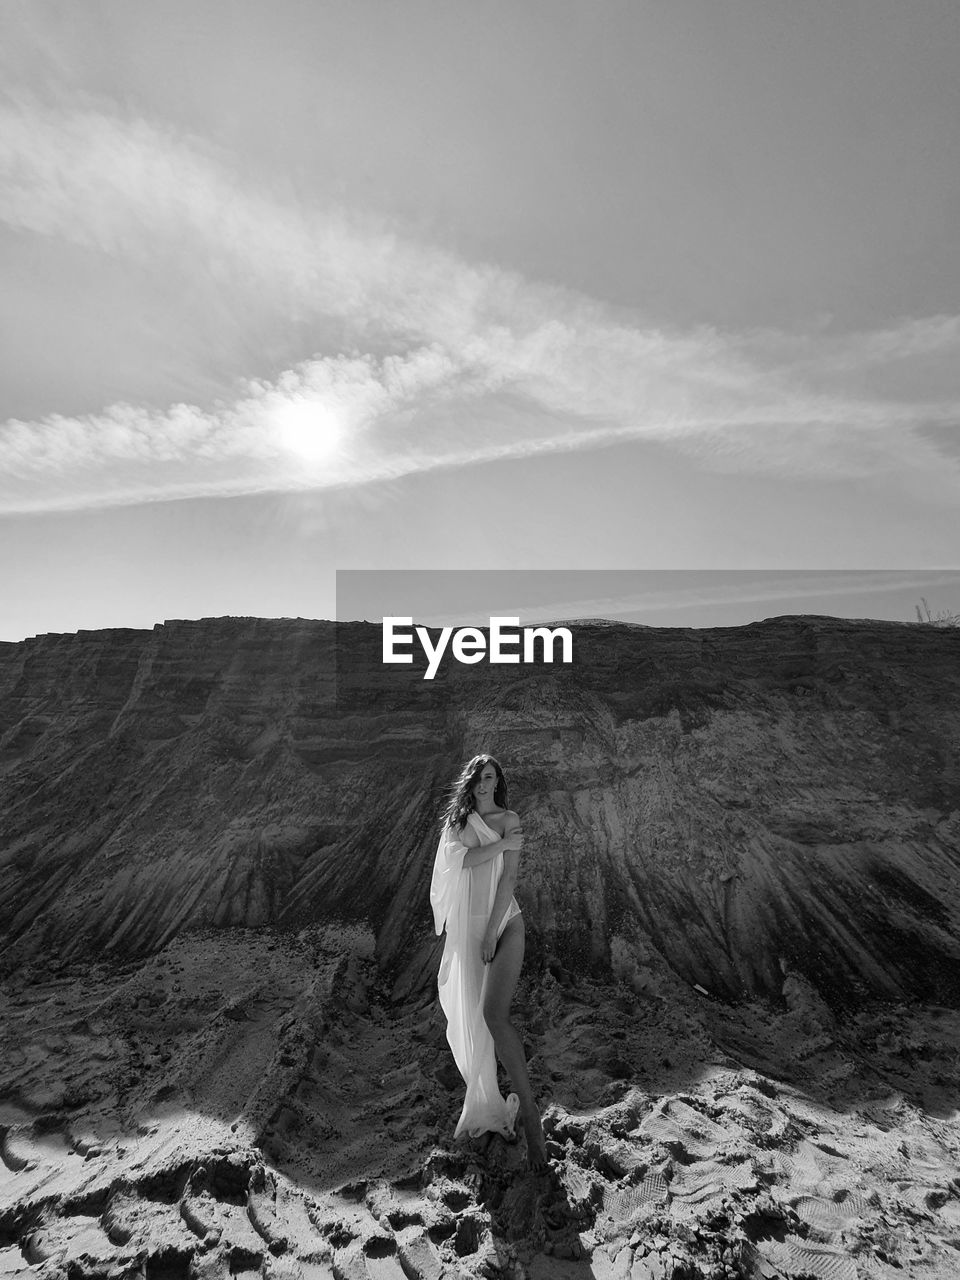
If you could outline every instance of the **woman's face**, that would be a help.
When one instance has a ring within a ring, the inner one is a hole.
[[[478,808],[492,803],[497,783],[497,772],[493,765],[488,763],[484,766],[479,778],[472,790],[473,795]]]

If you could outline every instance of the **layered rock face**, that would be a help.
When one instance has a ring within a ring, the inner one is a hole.
[[[464,758],[488,750],[502,761],[526,836],[517,895],[526,916],[529,971],[617,977],[642,993],[678,978],[729,999],[782,992],[785,974],[813,985],[834,1008],[871,995],[960,1003],[960,631],[917,625],[790,616],[735,629],[658,629],[602,622],[575,623],[571,666],[466,666],[447,660],[432,681],[422,679],[425,665],[384,666],[379,625],[256,619],[175,620],[154,628],[50,635],[0,647],[0,966],[9,971],[34,956],[145,955],[196,929],[358,922],[373,929],[379,966],[398,999],[417,996],[432,984],[439,944],[432,934],[427,891],[445,791]]]

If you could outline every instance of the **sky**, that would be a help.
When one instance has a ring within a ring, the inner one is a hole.
[[[218,615],[334,617],[338,571],[661,570],[640,614],[658,625],[710,625],[801,611],[911,619],[922,595],[935,610],[960,611],[960,172],[960,12],[953,0],[840,0],[828,6],[784,0],[483,0],[324,0],[164,0],[5,0],[0,26],[0,639]],[[636,621],[636,599],[577,589],[565,603],[597,599]]]

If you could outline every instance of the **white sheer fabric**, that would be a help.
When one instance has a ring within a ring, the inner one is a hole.
[[[442,834],[436,856],[431,887],[431,903],[437,935],[446,930],[446,939],[438,977],[439,999],[447,1019],[447,1038],[466,1087],[466,1095],[455,1133],[476,1136],[489,1130],[513,1137],[517,1105],[514,1093],[505,1101],[498,1087],[494,1042],[482,1014],[488,967],[481,959],[481,941],[490,917],[503,866],[503,853],[476,867],[462,867],[467,848],[449,825]],[[500,838],[478,815],[472,812],[467,818],[484,846]],[[515,898],[511,899],[498,928],[498,938],[510,920],[521,913]]]

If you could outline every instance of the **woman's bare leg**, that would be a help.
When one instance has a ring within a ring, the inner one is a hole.
[[[496,951],[488,969],[483,1012],[484,1019],[493,1037],[497,1054],[519,1099],[519,1109],[526,1136],[529,1166],[533,1172],[544,1171],[547,1165],[545,1144],[540,1115],[532,1094],[522,1042],[509,1017],[510,1007],[523,961],[525,937],[522,917],[516,916],[506,927],[498,942]]]

